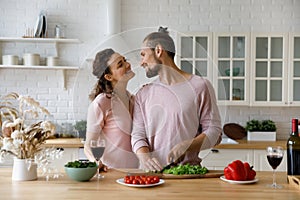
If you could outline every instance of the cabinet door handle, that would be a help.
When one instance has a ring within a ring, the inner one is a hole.
[[[214,153],[219,153],[219,150],[217,149],[211,149],[211,152]]]

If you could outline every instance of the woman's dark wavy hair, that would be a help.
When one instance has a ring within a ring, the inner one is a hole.
[[[109,67],[107,63],[111,57],[115,52],[114,50],[109,48],[110,49],[105,49],[101,51],[96,54],[95,59],[93,63],[93,75],[95,75],[98,79],[98,80],[94,87],[92,91],[89,95],[89,99],[92,101],[101,93],[106,93],[108,97],[109,97],[113,90],[112,83],[104,78],[104,75],[107,74],[111,74],[110,68]]]
[[[173,40],[170,36],[168,30],[167,32],[167,28],[159,27],[158,32],[154,32],[147,35],[143,41],[144,42],[146,42],[146,45],[154,51],[155,48],[159,43],[167,53],[173,60],[175,56],[175,45]]]

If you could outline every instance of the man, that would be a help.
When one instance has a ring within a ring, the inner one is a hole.
[[[140,159],[141,168],[148,170],[161,170],[163,166],[171,162],[181,163],[200,164],[201,160],[198,156],[200,150],[210,148],[219,143],[222,131],[220,117],[213,88],[209,81],[195,75],[189,74],[181,70],[174,62],[175,52],[175,45],[173,40],[169,35],[165,28],[160,28],[158,32],[154,32],[150,34],[144,39],[141,52],[141,65],[145,70],[148,78],[158,75],[158,79],[153,82],[141,88],[136,95],[131,143],[134,151]]]

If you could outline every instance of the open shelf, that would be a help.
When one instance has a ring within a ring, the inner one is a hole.
[[[0,43],[3,42],[3,43],[8,42],[37,43],[50,43],[55,44],[56,53],[58,56],[58,47],[59,43],[70,44],[75,44],[80,43],[79,39],[59,38],[36,38],[16,37],[0,37]],[[2,65],[4,64],[0,65],[0,69],[16,69],[37,70],[61,70],[63,79],[63,86],[65,90],[66,88],[66,70],[79,70],[79,66],[45,66],[41,65],[37,66],[19,65]],[[2,52],[0,48],[0,55],[1,53]]]
[[[63,87],[66,91],[66,72],[64,71],[69,70],[79,70],[79,67],[75,66],[33,66],[15,65],[0,65],[0,69],[22,69],[33,70],[37,69],[42,70],[60,70],[62,71],[63,83]]]
[[[11,69],[37,69],[54,70],[77,70],[80,68],[76,66],[33,66],[17,65],[0,65],[0,68]]]
[[[53,43],[53,42],[60,43],[80,43],[80,40],[78,39],[60,38],[31,38],[13,37],[0,37],[0,41],[7,42],[36,42]]]

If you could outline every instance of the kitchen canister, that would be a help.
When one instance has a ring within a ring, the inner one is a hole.
[[[23,61],[24,65],[33,66],[40,65],[40,56],[41,55],[37,54],[27,53],[29,54],[24,54],[23,57]]]
[[[19,63],[19,57],[16,55],[3,55],[2,58],[3,65],[18,65]]]
[[[47,57],[46,64],[48,66],[58,66],[58,61],[59,61],[58,57]]]

